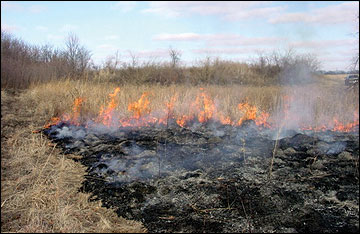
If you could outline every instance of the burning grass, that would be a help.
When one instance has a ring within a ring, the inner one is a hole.
[[[358,90],[347,91],[338,85],[277,86],[256,87],[235,85],[229,86],[206,85],[197,87],[182,85],[161,86],[157,85],[122,85],[66,80],[34,86],[20,94],[19,98],[2,91],[2,196],[2,231],[17,231],[30,232],[34,231],[51,232],[101,232],[106,231],[127,232],[144,231],[139,223],[131,222],[118,218],[112,210],[101,207],[100,203],[88,202],[89,195],[77,192],[84,178],[85,168],[69,159],[72,155],[63,156],[57,148],[48,145],[49,141],[40,135],[31,133],[47,124],[53,124],[60,120],[76,125],[90,126],[94,123],[112,127],[135,125],[142,126],[139,121],[167,125],[170,120],[180,128],[189,126],[193,122],[207,122],[216,121],[226,125],[238,126],[250,119],[267,128],[282,125],[289,128],[296,126],[319,131],[323,130],[346,131],[358,125]],[[244,149],[243,155],[248,157]],[[302,126],[303,121],[308,125]],[[293,104],[287,106],[288,101]],[[245,149],[245,143],[241,146]]]
[[[123,86],[83,83],[72,81],[52,83],[36,87],[28,93],[30,99],[38,103],[36,111],[42,116],[47,116],[48,120],[52,119],[50,125],[62,121],[69,121],[75,124],[84,124],[92,126],[101,124],[112,128],[130,126],[167,125],[168,120],[172,120],[182,127],[188,126],[196,122],[204,123],[214,121],[229,125],[240,126],[243,121],[251,119],[258,125],[269,128],[278,128],[283,124],[285,129],[297,129],[321,131],[325,130],[344,131],[350,131],[358,125],[358,114],[359,110],[357,90],[349,92],[336,86],[319,85],[291,86],[269,86],[263,87],[241,86],[222,86],[210,85],[198,87],[191,87],[182,85],[162,86],[157,85],[147,86],[133,86],[129,85]]]

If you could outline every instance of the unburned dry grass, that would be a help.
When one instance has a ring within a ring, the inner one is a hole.
[[[37,120],[33,107],[26,104],[33,103],[21,94],[17,97],[9,94],[5,91],[1,91],[2,118],[1,123],[2,145],[1,176],[2,180],[1,187],[1,232],[145,232],[146,230],[140,223],[119,218],[113,210],[101,207],[101,202],[88,202],[89,194],[85,194],[78,191],[84,178],[85,168],[79,163],[74,162],[69,155],[64,155],[45,137],[41,134],[33,134],[32,132],[42,121]]]

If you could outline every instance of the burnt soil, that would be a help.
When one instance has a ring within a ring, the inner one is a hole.
[[[92,193],[91,199],[102,201],[103,206],[115,208],[118,215],[127,218],[141,221],[149,232],[359,232],[359,131],[350,133],[338,132],[315,132],[298,133],[294,131],[285,132],[287,136],[278,141],[274,140],[274,132],[259,129],[251,120],[239,127],[225,126],[213,124],[201,125],[191,128],[182,128],[171,124],[167,127],[145,127],[138,129],[121,128],[112,131],[96,130],[62,123],[42,131],[66,153],[82,155],[80,162],[88,167],[86,179],[79,190]]]

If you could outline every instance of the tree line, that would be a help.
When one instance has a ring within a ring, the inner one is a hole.
[[[65,49],[59,49],[47,44],[38,46],[36,45],[30,45],[22,40],[15,37],[11,34],[2,30],[1,35],[1,87],[6,87],[27,88],[31,83],[44,82],[53,79],[57,79],[65,77],[69,77],[78,78],[84,75],[90,63],[91,53],[88,49],[81,45],[78,37],[72,33],[69,34],[65,43]]]
[[[258,54],[257,58],[249,62],[241,62],[222,59],[218,57],[207,57],[190,66],[184,66],[181,60],[181,51],[169,47],[169,61],[142,61],[134,54],[130,53],[130,61],[121,61],[118,51],[114,56],[109,57],[101,66],[95,66],[91,60],[92,52],[82,45],[78,37],[73,33],[69,33],[65,41],[64,49],[55,48],[51,45],[30,45],[7,32],[1,31],[1,88],[26,88],[33,84],[48,82],[52,80],[67,79],[84,79],[99,82],[115,82],[119,84],[161,84],[165,85],[179,83],[192,85],[213,84],[274,85],[290,83],[294,84],[308,82],[304,77],[297,74],[306,75],[315,73],[319,70],[320,64],[316,57],[310,54],[299,54],[292,49],[277,51],[267,54]]]

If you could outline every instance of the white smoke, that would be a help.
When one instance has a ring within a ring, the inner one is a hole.
[[[280,138],[286,136],[287,130],[293,130],[298,131],[303,127],[312,125],[316,123],[315,105],[318,97],[320,88],[319,87],[313,73],[313,67],[307,61],[298,56],[296,56],[284,66],[279,76],[279,80],[283,88],[283,101],[278,109],[278,111],[275,115],[275,119],[277,119],[278,125],[283,131],[280,136]]]
[[[71,137],[77,139],[81,139],[85,137],[86,133],[83,128],[78,128],[75,126],[68,126],[70,127],[65,126],[64,127],[56,129],[57,134],[57,138],[63,139],[64,138]]]

